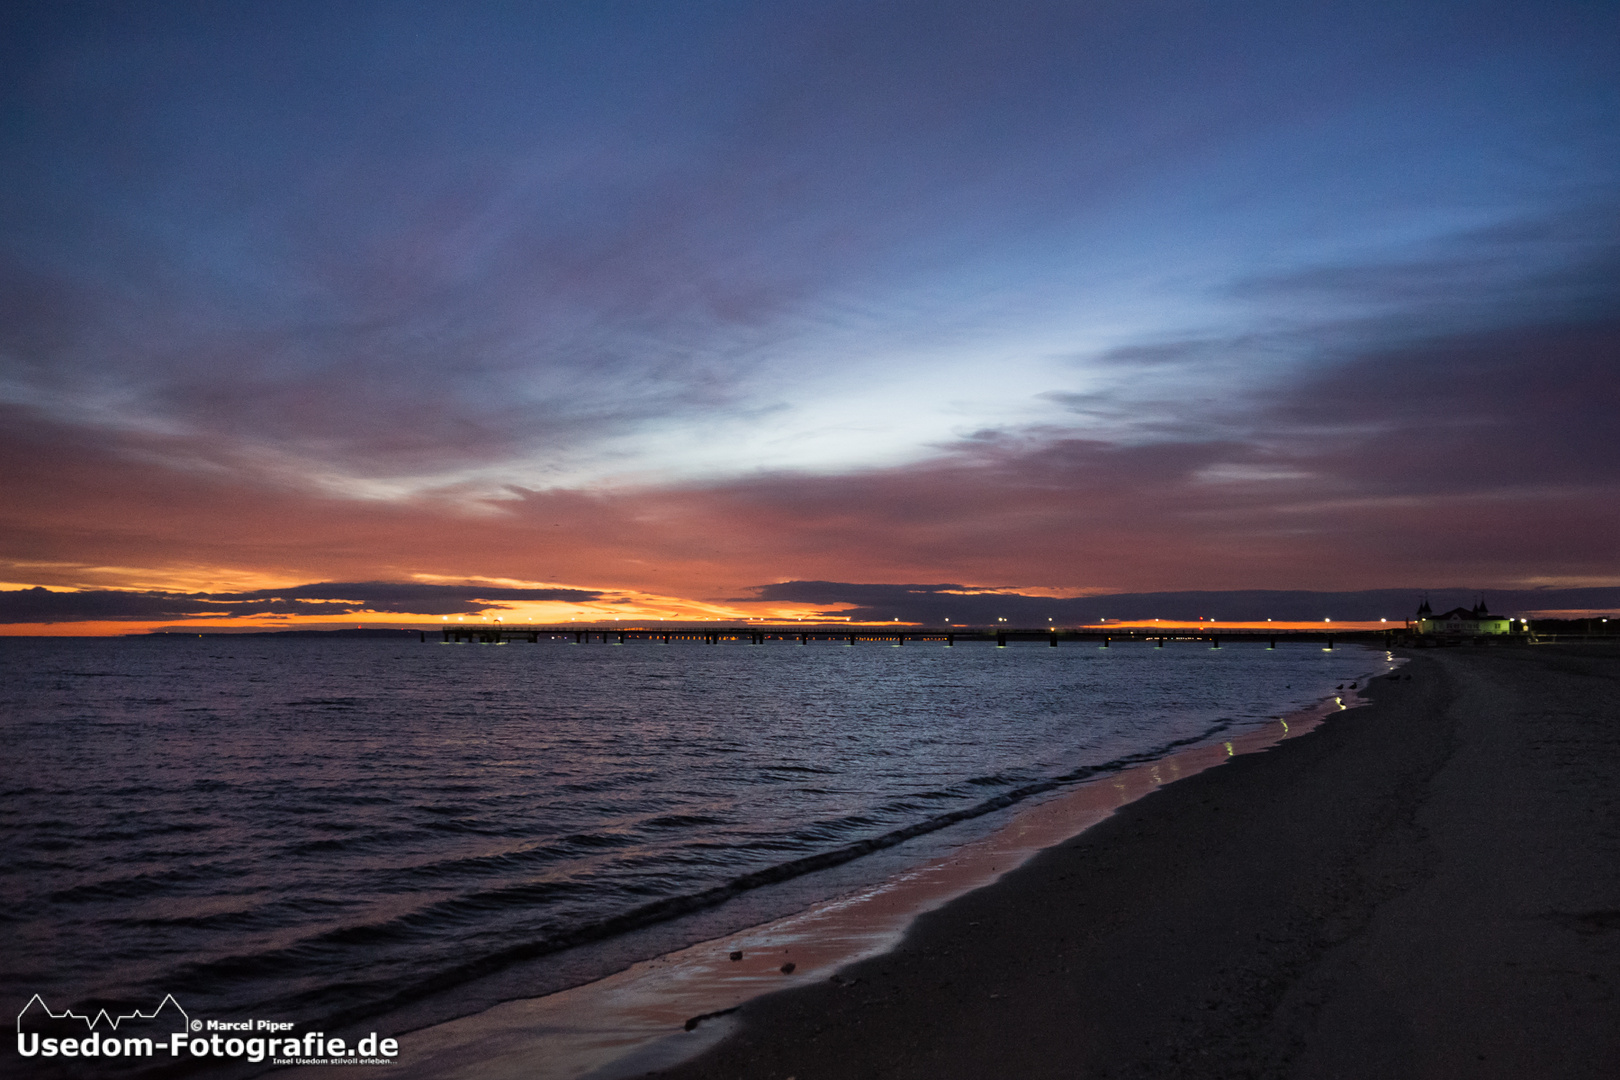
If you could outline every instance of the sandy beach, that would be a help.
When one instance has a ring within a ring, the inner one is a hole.
[[[734,1032],[694,1060],[652,1075],[677,1080],[705,1078],[1012,1077],[1612,1077],[1620,1043],[1620,649],[1607,644],[1420,651],[1399,674],[1369,687],[1370,705],[1343,714],[1308,735],[1164,787],[988,886],[921,917],[895,950],[813,983],[753,1001],[736,1014]]]

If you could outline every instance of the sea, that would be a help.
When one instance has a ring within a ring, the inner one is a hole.
[[[177,997],[193,1015],[279,1017],[331,1031],[384,1018],[415,1027],[599,978],[632,962],[786,914],[983,835],[1023,808],[1083,782],[1303,710],[1390,667],[1383,650],[1298,644],[1047,644],[769,642],[576,644],[573,638],[504,645],[212,635],[111,638],[0,638],[0,913],[3,983],[20,1008],[33,996],[86,1014]]]

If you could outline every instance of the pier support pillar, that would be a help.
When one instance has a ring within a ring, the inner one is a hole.
[[[1109,648],[1111,644],[1111,637],[1105,636],[1103,643],[1101,647],[1104,648]]]
[[[1165,639],[1162,636],[1157,639],[1156,644],[1156,648],[1163,648]]]
[[[1049,645],[1054,648],[1058,646],[1058,639],[1055,632],[1049,637]]]
[[[947,634],[946,639],[946,645],[949,647],[954,647],[954,634]]]
[[[1276,640],[1273,636],[1269,641],[1268,650],[1274,650],[1276,647]]]
[[[1212,636],[1212,649],[1220,649],[1220,644],[1218,636],[1217,634],[1216,636]]]
[[[1006,647],[1006,636],[1004,633],[998,632],[996,638],[997,647],[1002,648]]]

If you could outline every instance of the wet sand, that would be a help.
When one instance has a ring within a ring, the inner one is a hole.
[[[900,941],[916,916],[995,881],[1036,854],[1078,834],[1150,792],[1244,754],[1262,752],[1290,738],[1300,737],[1361,699],[1348,691],[1311,709],[1236,733],[1230,739],[1184,749],[1015,808],[997,830],[867,887],[816,903],[795,914],[638,963],[606,978],[542,997],[514,1000],[409,1034],[409,1055],[394,1072],[423,1080],[542,1080],[591,1076],[599,1080],[627,1077],[683,1061],[723,1038],[735,1024],[728,1018],[742,1003],[789,986],[832,977],[857,961],[885,953]]]
[[[1299,1077],[1612,1077],[1620,1054],[1620,647],[1589,645],[1436,650],[1416,654],[1399,679],[1374,682],[1369,706],[1344,713],[1310,734],[1166,786],[984,887],[920,917],[894,950],[741,1007],[730,1034],[687,1064],[646,1075],[678,1080],[750,1078]]]

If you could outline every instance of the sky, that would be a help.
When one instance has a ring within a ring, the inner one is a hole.
[[[1550,593],[1545,610],[1619,602],[1620,511],[1620,7],[1608,2],[1005,2],[76,3],[0,7],[0,616],[6,632],[111,632],[176,623],[287,625],[326,620],[802,617],[879,611],[861,587],[1044,599],[1221,591]]]

